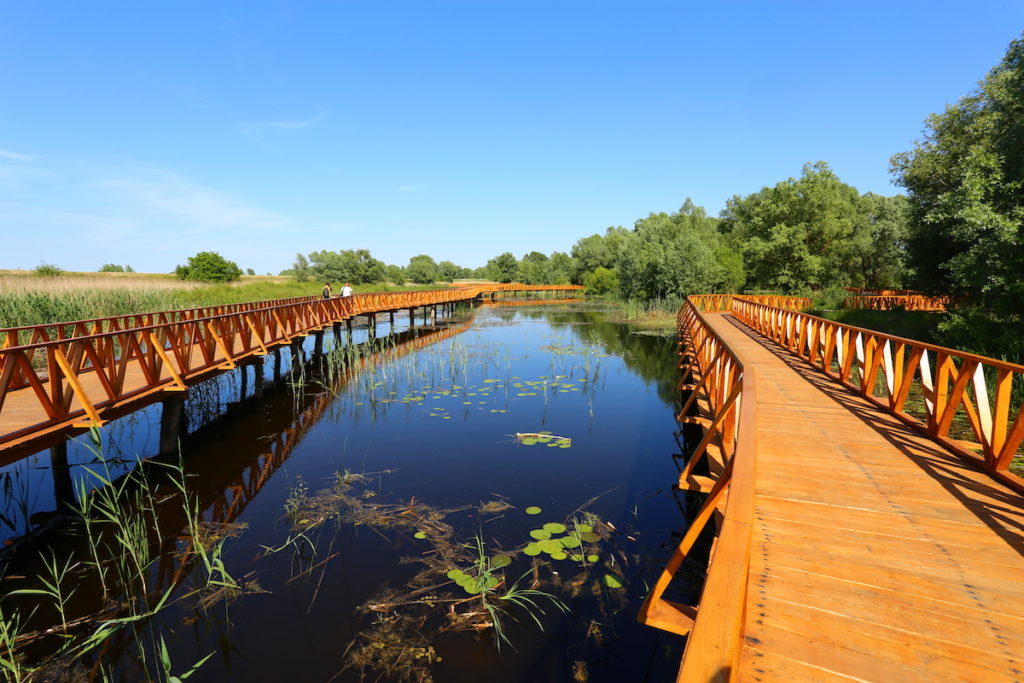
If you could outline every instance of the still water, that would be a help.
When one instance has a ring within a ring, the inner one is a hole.
[[[237,375],[193,391],[189,407],[194,434],[181,443],[186,486],[203,517],[202,535],[218,540],[221,575],[180,546],[189,524],[166,483],[143,504],[162,531],[146,591],[149,596],[169,596],[162,608],[116,633],[68,668],[84,676],[81,661],[122,681],[184,673],[202,661],[188,681],[673,681],[683,641],[636,623],[636,612],[686,520],[670,484],[675,480],[674,341],[635,334],[588,304],[497,305],[469,310],[437,327],[408,330],[378,341],[375,353],[340,340],[327,367],[310,365],[260,398],[230,404],[227,417],[213,419],[239,391]],[[111,428],[102,447],[111,480],[152,448],[154,413]],[[67,609],[113,613],[97,582],[83,578]],[[26,470],[24,487],[39,486],[31,505],[7,505],[12,533],[47,502],[47,486]],[[80,440],[70,454],[77,483],[96,482],[97,455]],[[79,533],[65,532],[57,546],[88,564]],[[199,576],[223,579],[199,590]]]

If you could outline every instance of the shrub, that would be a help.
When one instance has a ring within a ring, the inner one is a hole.
[[[35,274],[39,276],[48,277],[57,277],[63,275],[64,273],[63,269],[53,264],[44,263],[40,263],[40,265],[35,268]]]
[[[189,258],[187,265],[179,265],[174,272],[180,279],[209,282],[222,282],[238,280],[241,276],[242,272],[236,263],[227,260],[216,252],[201,252]]]

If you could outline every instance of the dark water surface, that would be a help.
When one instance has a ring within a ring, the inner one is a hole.
[[[626,326],[605,322],[600,309],[564,305],[486,306],[437,328],[399,334],[379,354],[324,372],[305,371],[305,386],[245,402],[183,444],[185,471],[211,526],[229,534],[222,562],[247,591],[231,600],[181,600],[149,620],[145,633],[164,638],[173,671],[179,674],[212,653],[188,681],[352,681],[365,680],[506,681],[625,681],[674,680],[682,640],[636,624],[636,613],[685,520],[669,487],[675,479],[674,341],[631,334]],[[445,576],[453,568],[472,574],[478,538],[488,559],[505,554],[512,563],[491,573],[496,583],[487,591],[506,639],[499,643],[480,597]],[[124,681],[148,676],[137,660],[137,647],[126,637],[112,639],[98,656]],[[531,555],[524,551],[545,523],[587,534],[580,547]],[[118,454],[144,453],[154,442],[152,413],[119,428]],[[525,611],[500,598],[518,581],[518,588],[532,588],[554,596],[527,595],[536,605]],[[236,377],[206,389],[216,407],[238,390]],[[195,565],[167,563],[160,570],[164,589]],[[161,517],[161,529],[180,529],[184,522],[169,511]],[[207,421],[193,404],[193,423]],[[88,462],[80,447],[71,461]]]

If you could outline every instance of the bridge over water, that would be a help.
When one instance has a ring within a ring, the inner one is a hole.
[[[810,302],[798,299],[694,296],[680,313],[682,387],[689,396],[679,419],[703,427],[703,435],[680,474],[679,487],[709,494],[641,611],[641,622],[688,636],[679,681],[732,680],[1010,681],[1024,678],[1024,485],[1008,470],[1024,436],[1021,377],[1024,367],[847,326],[800,313]],[[716,531],[706,580],[698,607],[675,604],[664,597],[706,525]]]
[[[1023,367],[835,323],[800,313],[809,303],[792,297],[695,296],[679,313],[682,421],[700,428],[678,480],[679,488],[706,494],[705,501],[645,603],[639,618],[652,626],[688,636],[679,680],[1019,680],[1024,678],[1024,483],[1009,470],[1024,438]],[[484,286],[325,300],[311,298],[129,316],[8,330],[0,354],[0,461],[9,461],[87,425],[98,424],[159,400],[173,406],[175,392],[289,345],[366,315],[375,330],[376,316],[419,308],[434,318],[438,307],[503,291],[564,290],[568,287]],[[679,569],[694,562],[701,533],[714,535],[706,579],[698,606],[669,601]],[[223,505],[222,516],[232,518],[281,460],[268,457]]]

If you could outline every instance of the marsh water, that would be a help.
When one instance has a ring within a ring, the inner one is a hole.
[[[274,367],[264,364],[266,392],[253,398],[255,378],[236,372],[192,389],[187,406],[191,427],[177,463],[206,537],[217,539],[217,565],[181,549],[190,526],[173,486],[160,482],[162,465],[136,465],[156,448],[158,406],[107,426],[96,444],[81,436],[69,449],[72,479],[81,493],[133,470],[152,471],[155,482],[141,507],[160,532],[150,543],[144,600],[158,605],[96,647],[52,665],[66,680],[86,680],[104,670],[114,680],[141,680],[194,671],[188,681],[626,681],[673,680],[683,641],[636,623],[636,612],[687,520],[671,485],[676,478],[675,345],[672,339],[634,334],[628,326],[607,321],[605,309],[585,303],[508,302],[461,311],[435,326],[401,330],[371,342],[364,330],[328,343],[328,358],[305,364],[273,386]],[[7,572],[31,576],[35,553],[64,560],[68,614],[115,620],[126,602],[88,576],[89,558],[79,526],[52,529],[18,550]],[[45,523],[55,504],[46,453],[5,468],[3,522],[10,537]],[[18,607],[28,621],[58,619],[39,597],[35,614],[24,599]],[[41,642],[25,656],[44,660],[59,644]]]

